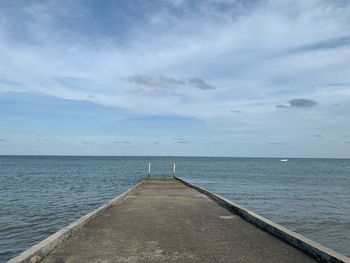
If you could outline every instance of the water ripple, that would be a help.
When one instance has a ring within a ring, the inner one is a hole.
[[[177,165],[177,175],[203,187],[226,197],[241,205],[339,252],[350,256],[350,160],[300,159],[291,159],[286,163],[281,163],[278,159],[258,158],[223,158],[157,157],[41,157],[0,156],[0,263],[12,257],[104,203],[132,186],[146,174],[148,160],[152,161],[152,172],[154,176],[171,176],[171,164],[174,160]]]

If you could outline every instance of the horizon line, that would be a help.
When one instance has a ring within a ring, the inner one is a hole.
[[[283,158],[292,159],[350,159],[350,157],[297,157],[293,156],[291,157],[285,156],[281,157],[273,156],[218,156],[200,155],[196,156],[190,155],[72,155],[46,154],[0,154],[0,157],[150,157],[173,158],[249,158],[272,159],[285,159]]]

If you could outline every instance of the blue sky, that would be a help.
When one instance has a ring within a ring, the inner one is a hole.
[[[135,155],[256,156],[295,157],[350,157],[350,1],[297,0],[245,1],[232,0],[192,1],[103,1],[83,0],[22,1],[2,0],[0,7],[0,154]]]

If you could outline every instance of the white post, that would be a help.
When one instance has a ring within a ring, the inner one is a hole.
[[[174,162],[173,167],[173,175],[175,178],[176,170],[176,164]]]
[[[151,164],[149,161],[148,166],[148,178],[150,178],[151,172]]]

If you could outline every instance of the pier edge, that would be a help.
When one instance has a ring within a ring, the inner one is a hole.
[[[316,260],[323,262],[340,263],[350,263],[350,258],[342,254],[325,247],[318,243],[284,227],[245,208],[219,195],[213,193],[205,189],[188,182],[181,178],[174,176],[175,179],[189,187],[194,189],[204,194],[223,207],[238,215],[244,220],[256,226],[266,232],[274,236],[297,249],[305,253]]]
[[[140,185],[146,179],[142,179],[142,180],[127,190],[116,197],[103,204],[97,208],[81,217],[38,243],[27,249],[14,258],[10,259],[7,263],[36,263],[41,261],[45,257],[51,253],[54,249],[63,243],[70,238],[70,237],[84,229],[88,224],[111,207],[123,201],[127,196],[127,194]]]

